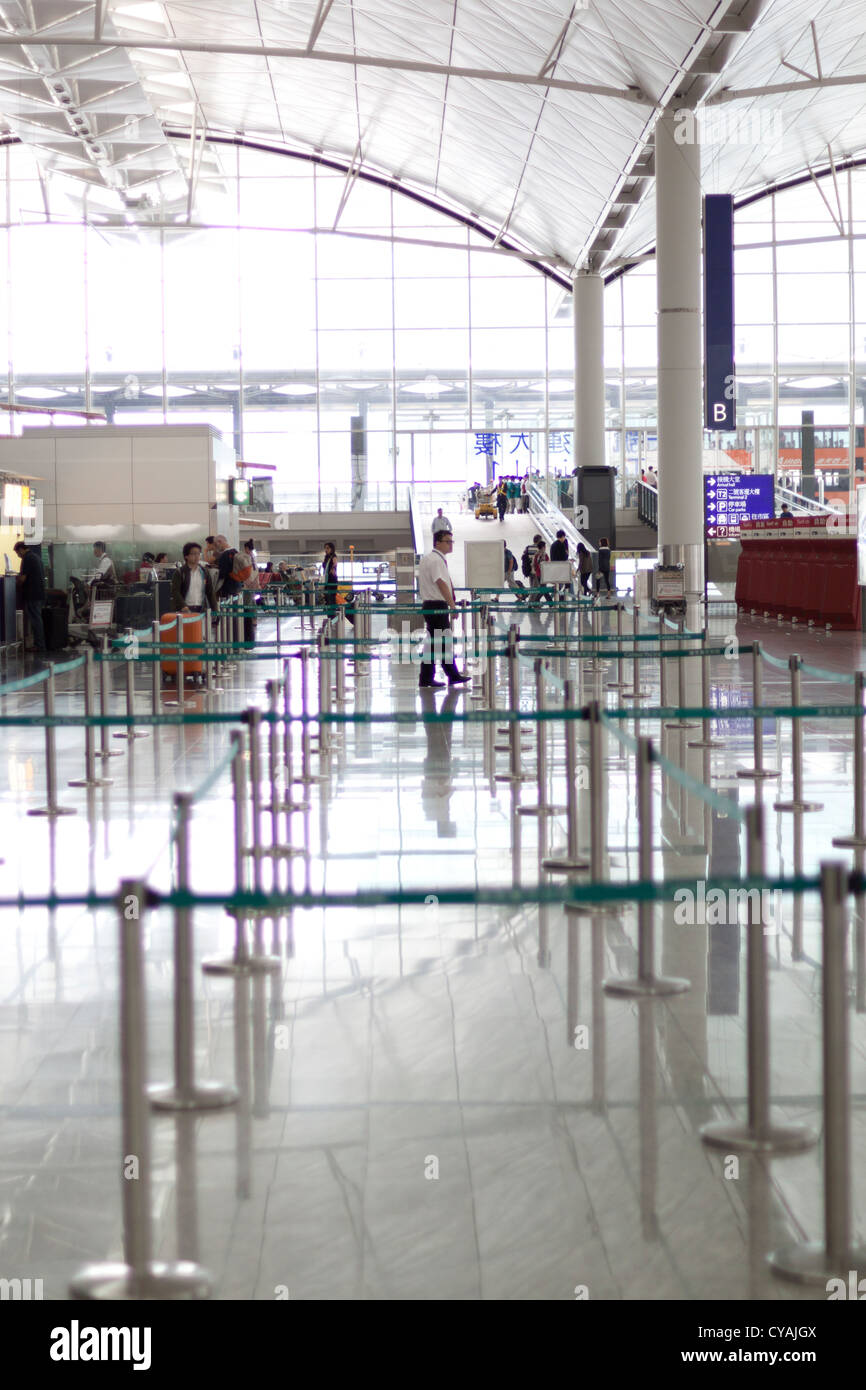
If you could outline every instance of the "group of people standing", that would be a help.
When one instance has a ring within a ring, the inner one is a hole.
[[[496,491],[496,503],[500,522],[504,521],[506,513],[513,513],[518,510],[524,514],[528,509],[529,502],[526,477],[521,480],[515,475],[510,477],[501,477]]]

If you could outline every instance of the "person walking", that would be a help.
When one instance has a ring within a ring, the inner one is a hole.
[[[604,537],[600,540],[597,555],[598,571],[596,585],[597,594],[600,594],[602,581],[603,579],[608,593],[612,593],[611,578],[611,552],[608,539]]]
[[[451,630],[451,614],[457,606],[455,594],[447,564],[447,557],[453,550],[453,533],[450,529],[438,531],[434,538],[432,551],[424,556],[418,565],[418,590],[431,648],[428,661],[421,662],[419,676],[419,689],[442,688],[445,683],[435,680],[436,650],[436,633],[449,634],[439,639],[442,643],[441,664],[450,686],[468,685],[470,677],[460,672],[453,658]]]
[[[47,650],[42,613],[45,599],[45,577],[40,553],[37,548],[28,547],[22,540],[14,544],[14,551],[20,561],[20,567],[17,579],[17,586],[21,593],[23,609],[26,625],[29,631],[34,651],[38,654],[45,654]]]
[[[577,561],[582,593],[586,597],[590,596],[589,585],[593,570],[592,558],[584,542],[579,542],[577,548]]]
[[[543,583],[542,572],[542,566],[549,561],[549,557],[545,540],[539,536],[533,560],[533,572],[535,579],[534,587],[540,589]],[[544,595],[549,605],[553,605],[553,595],[546,591]],[[537,596],[539,603],[541,595]]]
[[[569,557],[568,543],[564,530],[559,529],[556,533],[556,537],[551,546],[550,553],[550,561],[567,561]]]
[[[436,515],[433,520],[432,525],[432,531],[434,538],[439,530],[453,530],[450,520],[444,514],[442,508],[439,508]]]
[[[507,484],[505,480],[501,479],[497,490],[496,501],[500,524],[503,522],[508,506],[508,495]]]
[[[324,597],[324,603],[326,607],[326,621],[333,621],[337,615],[337,605],[336,600],[338,581],[338,563],[335,545],[332,541],[325,542],[322,566]]]
[[[518,591],[522,586],[517,583],[517,571],[518,567],[516,558],[509,548],[506,541],[503,541],[504,551],[504,579],[507,586],[513,590]]]

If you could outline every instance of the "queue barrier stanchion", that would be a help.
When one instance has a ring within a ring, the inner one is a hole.
[[[724,741],[712,738],[711,722],[709,718],[704,718],[702,722],[702,736],[700,740],[690,741],[687,747],[712,749],[724,746]],[[705,710],[710,707],[711,694],[710,681],[710,656],[704,651],[701,655],[702,705]],[[662,706],[666,705],[666,699],[663,691],[661,699]],[[664,668],[664,657],[661,661],[662,668]]]
[[[263,844],[262,825],[261,768],[261,710],[253,705],[246,710],[245,719],[248,727],[250,814],[251,832],[250,843],[245,852],[253,866],[253,889],[258,893],[263,891],[262,861],[270,855],[270,849]],[[277,961],[277,969],[282,967],[278,956],[269,957],[264,949],[262,933],[262,918],[274,916],[272,909],[253,908],[247,914],[254,919],[254,952],[257,956]]]
[[[110,664],[107,659],[108,653],[108,639],[107,635],[103,637],[101,653],[103,659],[99,664],[100,715],[104,720],[110,714],[109,705],[110,677]],[[107,723],[102,723],[100,730],[100,748],[97,756],[101,759],[122,756],[122,750],[112,749],[109,745],[109,729]]]
[[[633,644],[634,649],[632,660],[632,682],[631,687],[623,692],[625,697],[630,699],[639,700],[648,696],[650,692],[646,689],[641,688],[640,681],[640,672],[638,662],[639,643],[635,640]],[[633,636],[636,640],[639,635],[640,611],[640,605],[636,601],[633,605]]]
[[[284,779],[287,793],[286,798],[280,805],[280,810],[287,814],[309,810],[310,804],[309,799],[293,800],[291,794],[292,785],[301,780],[294,777],[294,753],[292,695],[292,658],[284,660],[283,697],[284,758]]]
[[[337,638],[335,692],[338,705],[344,705],[346,700],[345,640],[346,634],[346,629],[344,605],[338,605],[336,632]]]
[[[833,838],[832,843],[834,847],[862,849],[866,846],[866,786],[864,786],[864,717],[855,715],[853,722],[853,781],[854,803],[854,826],[853,835]],[[855,690],[854,702],[859,711],[863,706],[864,685],[866,687],[866,674],[857,671],[854,682]]]
[[[543,719],[537,719],[536,724],[536,777],[538,802],[534,805],[527,805],[518,807],[518,814],[543,816],[563,813],[568,809],[564,806],[549,804],[547,800],[547,783],[548,771],[547,748],[547,724]],[[540,658],[536,658],[533,663],[535,679],[535,693],[536,711],[541,714],[547,707],[546,690],[547,663]]]
[[[685,662],[687,658],[684,654],[683,643],[685,639],[685,617],[680,617],[677,622],[678,644],[680,650],[677,658],[678,688],[678,704],[680,708],[687,707],[686,672]],[[700,726],[693,721],[680,719],[669,723],[665,726],[682,732]]]
[[[302,720],[301,745],[301,774],[291,780],[308,786],[324,780],[319,774],[312,773],[312,754],[309,712],[309,650],[304,648],[298,653],[301,669],[301,698]]]
[[[248,880],[247,859],[247,802],[246,769],[243,753],[244,739],[241,731],[233,730],[229,738],[236,751],[232,764],[232,793],[234,836],[234,865],[235,893],[246,892]],[[235,924],[235,944],[232,956],[206,959],[202,965],[202,972],[219,976],[242,976],[279,971],[281,967],[279,958],[250,951],[247,940],[247,918],[240,909],[231,909]]]
[[[518,714],[520,703],[520,673],[518,655],[519,630],[514,625],[509,628],[507,647],[507,666],[509,701],[509,707],[512,714]],[[521,725],[519,719],[515,718],[508,724],[508,744],[501,746],[509,751],[509,772],[505,774],[497,774],[495,780],[516,783],[530,780],[530,775],[521,771]]]
[[[202,1267],[189,1261],[159,1262],[152,1259],[151,1170],[150,1122],[146,1094],[147,1042],[141,913],[149,906],[147,889],[142,881],[126,880],[121,883],[118,910],[120,941],[120,1071],[122,1123],[121,1150],[124,1170],[121,1180],[124,1261],[87,1265],[72,1280],[68,1289],[73,1299],[123,1301],[193,1299],[207,1298],[213,1289],[210,1277]],[[125,1170],[132,1159],[136,1166],[134,1175]]]
[[[52,818],[67,815],[77,815],[75,808],[61,807],[57,800],[57,776],[55,728],[46,724],[45,733],[45,750],[47,802],[45,806],[28,810],[28,816],[43,816]],[[49,669],[48,675],[43,684],[44,713],[47,718],[53,718],[55,714],[55,675],[53,669]]]
[[[192,909],[174,906],[174,1003],[173,1026],[174,1082],[148,1087],[151,1108],[161,1111],[215,1110],[234,1104],[239,1097],[235,1088],[212,1081],[196,1081],[195,1070],[193,960],[193,916]],[[175,879],[178,890],[189,893],[191,886],[190,861],[190,836],[193,802],[192,794],[181,792],[174,795],[176,824],[175,837],[176,869]]]
[[[617,626],[617,646],[616,679],[607,683],[607,688],[622,691],[627,687],[623,675],[623,659],[622,654],[623,632],[622,628],[623,620],[623,605],[618,602],[616,606]]]
[[[854,1273],[852,1298],[859,1297],[859,1277],[866,1275],[866,1245],[852,1237],[851,1200],[851,1116],[849,1036],[846,953],[847,925],[846,921],[847,869],[843,863],[821,864],[822,944],[822,1031],[824,1156],[823,1171],[824,1240],[783,1247],[768,1258],[774,1273],[797,1283],[822,1286],[829,1292],[828,1281],[835,1278],[843,1281],[843,1297],[848,1296],[850,1274]]]
[[[161,711],[161,664],[158,658],[160,641],[160,620],[156,619],[151,625],[151,640],[153,660],[151,664],[151,691],[152,713],[157,716]]]
[[[605,776],[603,738],[604,734],[600,701],[594,700],[588,706],[586,711],[589,729],[589,764],[590,882],[600,884],[607,881],[605,857],[607,792]],[[615,902],[594,903],[588,902],[567,905],[565,913],[577,915],[618,916],[622,910],[622,904]]]
[[[271,857],[285,859],[305,855],[306,851],[289,843],[289,822],[286,827],[286,843],[280,843],[279,818],[284,812],[306,808],[292,801],[282,800],[280,796],[280,743],[278,709],[280,693],[285,689],[285,680],[269,680],[266,685],[270,718],[268,736],[268,758],[270,789],[270,799],[269,812],[271,824],[271,845],[262,853]]]
[[[803,720],[795,715],[791,718],[792,754],[792,799],[788,801],[779,801],[774,803],[774,810],[785,812],[814,812],[823,809],[823,804],[805,800],[803,794]],[[792,709],[801,706],[801,672],[802,658],[797,654],[792,654],[789,659],[791,698]],[[854,736],[860,737],[859,729]],[[834,839],[833,844],[840,843]]]
[[[88,645],[84,654],[84,706],[85,724],[84,728],[85,738],[85,778],[70,780],[69,785],[73,787],[101,787],[113,785],[113,779],[98,776],[95,763],[96,755],[95,745],[96,739],[94,726],[89,722],[94,712],[94,652]]]
[[[128,718],[133,719],[135,714],[134,699],[134,657],[131,653],[133,649],[128,648],[126,653],[125,668],[125,683],[126,713]],[[130,724],[125,730],[117,732],[112,736],[118,739],[129,741],[150,736],[148,732],[143,730],[137,730]]]
[[[588,869],[589,863],[581,854],[579,846],[578,805],[578,777],[580,773],[577,762],[576,720],[568,717],[565,721],[565,745],[567,849],[565,858],[553,857],[542,860],[542,868],[551,873],[572,873]],[[565,682],[564,699],[564,710],[574,709],[574,684],[570,680]]]
[[[690,981],[684,978],[660,976],[655,974],[655,904],[647,898],[638,901],[638,969],[636,977],[606,980],[603,985],[605,993],[613,997],[661,997],[684,992],[692,987]],[[636,767],[636,780],[638,831],[638,877],[642,882],[652,881],[654,832],[652,784],[653,778],[653,744],[650,738],[641,736],[637,740]]]
[[[767,930],[779,930],[779,926],[764,922],[764,891],[748,890],[748,917],[746,929],[747,963],[747,1010],[746,1025],[748,1113],[745,1125],[729,1121],[717,1121],[703,1126],[700,1132],[704,1143],[716,1149],[777,1155],[800,1153],[817,1143],[816,1132],[801,1124],[783,1125],[772,1121],[770,1113],[769,999]],[[747,845],[747,873],[750,879],[764,879],[764,807],[758,804],[746,809]]]
[[[738,778],[756,780],[769,780],[779,778],[781,772],[771,769],[765,769],[763,763],[763,720],[756,716],[753,720],[753,734],[754,766],[749,769],[739,769],[736,774]],[[756,641],[753,645],[752,655],[753,663],[753,707],[760,707],[763,702],[763,657],[760,643]]]

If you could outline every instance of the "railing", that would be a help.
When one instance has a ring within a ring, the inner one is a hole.
[[[637,507],[639,520],[654,529],[658,530],[658,490],[651,485],[640,482],[637,486]]]
[[[778,513],[783,503],[787,504],[794,513],[818,514],[823,515],[834,513],[836,509],[806,497],[793,490],[778,486],[775,490],[775,500]]]

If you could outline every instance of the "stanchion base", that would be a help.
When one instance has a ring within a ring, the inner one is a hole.
[[[113,779],[105,778],[100,778],[86,779],[80,779],[70,780],[67,785],[74,788],[85,787],[104,787],[113,785]]]
[[[583,871],[589,869],[589,861],[573,861],[565,859],[543,859],[541,862],[541,868],[548,872],[557,873],[570,873]]]
[[[519,783],[534,782],[536,778],[534,773],[521,773],[519,774],[496,774],[494,780],[497,782],[502,782]]]
[[[114,738],[122,740],[131,741],[137,739],[151,737],[147,732],[134,730],[129,730],[131,731],[112,734]]]
[[[312,773],[307,775],[294,777],[291,780],[293,784],[312,785],[329,781],[327,776]]]
[[[866,837],[860,837],[856,835],[833,838],[832,843],[833,847],[846,848],[866,848]]]
[[[186,1260],[172,1263],[149,1262],[144,1271],[136,1271],[126,1264],[109,1262],[87,1266],[70,1282],[69,1291],[72,1298],[80,1300],[132,1301],[147,1300],[195,1300],[208,1298],[213,1290],[211,1276],[200,1266]]]
[[[689,741],[686,747],[693,748],[704,748],[708,749],[717,748],[725,747],[724,741],[712,739]]]
[[[233,1087],[225,1086],[215,1082],[200,1082],[188,1090],[182,1090],[171,1083],[149,1086],[147,1092],[151,1107],[156,1110],[175,1111],[187,1111],[216,1109],[234,1105],[238,1099],[238,1092]]]
[[[36,808],[28,810],[28,816],[41,817],[47,817],[51,818],[55,817],[78,814],[76,808],[56,807],[48,807]]]
[[[99,758],[104,759],[123,756],[122,750],[105,749],[97,752],[95,756]]]
[[[763,1154],[782,1154],[803,1152],[817,1144],[817,1133],[804,1125],[771,1125],[762,1133],[753,1132],[748,1126],[724,1121],[710,1123],[700,1128],[701,1140],[710,1147],[727,1151],[749,1152]]]
[[[279,803],[276,809],[277,814],[287,814],[297,812],[305,812],[310,810],[311,804],[309,801],[287,801]]]
[[[782,812],[815,812],[823,809],[823,803],[819,803],[802,801],[793,801],[781,802],[783,801],[773,803],[773,809]]]
[[[224,977],[237,977],[276,973],[282,969],[282,963],[279,957],[251,955],[239,959],[232,957],[207,959],[201,963],[203,973]]]
[[[626,998],[641,997],[661,997],[687,992],[691,987],[691,982],[683,978],[651,976],[645,979],[638,978],[603,980],[603,992],[609,996]]]
[[[624,689],[622,692],[623,697],[626,698],[638,700],[648,698],[651,692],[647,690]]]
[[[307,857],[308,851],[302,847],[274,845],[259,848],[258,852],[248,849],[243,853],[260,858],[280,858]]]
[[[568,808],[563,805],[534,805],[530,806],[522,806],[518,808],[518,815],[524,815],[538,816],[566,814]]]
[[[860,1277],[866,1274],[866,1247],[857,1245],[834,1261],[823,1243],[811,1242],[805,1244],[787,1246],[767,1256],[768,1263],[776,1275],[796,1283],[823,1286],[832,1278],[840,1278],[848,1291],[850,1271],[854,1271],[858,1282]]]
[[[674,730],[682,732],[701,726],[693,721],[668,721],[662,726],[666,729]]]
[[[768,780],[778,779],[781,775],[779,771],[763,769],[742,769],[736,771],[736,777],[741,779]]]

